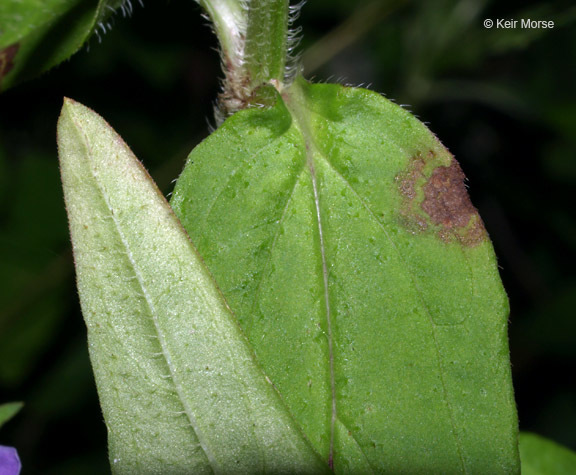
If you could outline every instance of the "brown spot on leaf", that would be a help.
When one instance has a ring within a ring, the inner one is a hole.
[[[450,229],[457,227],[463,227],[467,225],[471,217],[476,211],[470,201],[464,184],[465,176],[457,162],[453,160],[449,167],[436,167],[424,188],[425,199],[422,203],[422,208],[430,217],[433,223],[438,224],[445,228]]]
[[[0,51],[0,86],[2,81],[2,80],[12,69],[14,65],[13,60],[17,53],[19,48],[19,44],[18,43],[8,46]]]
[[[486,233],[482,222],[468,195],[465,184],[465,176],[458,163],[453,157],[448,154],[440,158],[435,151],[430,151],[424,154],[419,154],[413,157],[409,169],[397,177],[400,192],[404,198],[404,206],[400,213],[402,223],[413,233],[423,232],[429,229],[435,231],[439,238],[446,242],[457,241],[466,246],[475,246],[486,239]]]
[[[413,160],[411,168],[408,172],[400,176],[400,190],[403,195],[410,200],[416,199],[416,185],[419,178],[423,175],[423,171],[425,166],[425,162],[422,158],[418,157]]]

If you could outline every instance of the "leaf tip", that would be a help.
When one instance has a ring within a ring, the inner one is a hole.
[[[75,118],[82,119],[82,113],[85,117],[87,113],[92,112],[90,109],[78,102],[68,97],[64,97],[60,115],[58,120],[57,129],[57,140],[60,145],[66,134],[66,132],[72,127],[78,125],[78,122],[73,119]]]
[[[73,109],[79,106],[81,104],[80,103],[68,97],[64,97],[63,99],[62,112],[68,111]]]
[[[77,104],[77,102],[67,97],[64,97],[58,124],[60,127],[63,118],[66,114],[70,112],[73,107]]]

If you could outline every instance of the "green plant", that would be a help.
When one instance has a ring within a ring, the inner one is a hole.
[[[118,471],[172,466],[174,470],[209,469],[226,472],[240,464],[245,471],[315,471],[332,467],[339,471],[517,471],[515,410],[512,397],[506,339],[507,302],[497,275],[493,253],[479,217],[468,200],[459,166],[423,125],[402,109],[371,92],[332,85],[311,85],[285,74],[287,4],[255,1],[248,6],[224,1],[224,14],[207,4],[222,41],[227,77],[220,103],[224,116],[234,114],[207,140],[193,151],[171,203],[215,280],[208,273],[160,195],[119,138],[93,112],[67,101],[59,125],[59,146],[83,309],[89,330],[92,359],[110,435],[111,461]],[[232,30],[225,19],[231,7],[235,24],[245,28],[246,45],[240,49],[226,33]],[[236,316],[247,338],[236,328]]]

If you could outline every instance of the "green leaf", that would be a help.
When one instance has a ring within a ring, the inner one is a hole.
[[[5,90],[17,83],[34,77],[68,58],[79,49],[99,26],[105,31],[107,27],[105,22],[113,11],[122,7],[123,0],[1,0],[0,5],[0,91]]]
[[[110,458],[114,471],[120,473],[240,473],[322,471],[323,465],[290,417],[278,395],[258,366],[240,329],[196,251],[171,209],[144,169],[121,139],[102,118],[80,104],[66,99],[58,127],[58,140],[63,183],[73,243],[79,293],[87,326],[90,354],[109,435]]]
[[[576,453],[550,440],[538,435],[532,433],[522,432],[519,438],[519,445],[522,470],[522,475],[571,475],[576,473]]]
[[[23,402],[14,402],[10,403],[0,404],[0,428],[8,421],[16,415],[20,411],[23,406]]]
[[[373,92],[336,85],[310,85],[299,79],[270,109],[251,109],[237,113],[192,152],[175,188],[172,204],[242,325],[258,358],[317,451],[340,472],[441,473],[518,473],[516,413],[512,390],[507,339],[508,302],[498,275],[494,252],[479,217],[469,201],[458,164],[431,132],[408,112]]]

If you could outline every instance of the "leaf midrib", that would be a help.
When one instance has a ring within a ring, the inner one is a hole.
[[[287,108],[292,115],[293,123],[300,132],[304,141],[306,152],[306,164],[310,173],[313,190],[313,196],[319,240],[320,254],[322,266],[325,311],[326,315],[326,332],[328,347],[328,361],[330,377],[331,405],[330,432],[329,455],[328,463],[330,468],[334,470],[334,449],[335,427],[337,417],[337,407],[332,328],[332,316],[330,302],[328,271],[320,202],[320,196],[315,167],[313,150],[317,149],[313,137],[310,133],[310,127],[306,118],[306,111],[301,106],[302,94],[296,83],[291,87],[291,93],[286,102]]]
[[[351,184],[334,166],[317,145],[307,115],[314,114],[307,106],[304,92],[299,84],[295,83],[284,95],[286,106],[292,116],[293,121],[303,136],[306,146],[307,163],[310,169],[311,177],[314,189],[314,194],[318,225],[321,233],[321,213],[319,204],[314,165],[314,151],[320,157],[329,168],[342,179],[344,183],[354,194],[362,205],[382,230],[401,260],[406,264],[406,260],[387,231],[384,224],[375,214]],[[445,372],[437,336],[436,325],[433,320],[431,312],[413,273],[406,267],[409,277],[428,318],[432,333],[442,387],[443,398],[450,417],[452,432],[463,472],[468,473],[464,460],[461,443],[459,439],[454,416],[454,411],[448,397],[445,378]],[[336,404],[335,384],[332,388],[332,411],[330,448],[331,460],[333,454],[334,432],[335,423],[338,418]],[[329,307],[328,278],[325,255],[325,247],[321,236],[321,249],[324,279],[325,295],[328,312]],[[330,364],[331,382],[335,381],[334,368],[334,361],[332,349],[332,335],[329,331]],[[331,323],[330,314],[328,313],[327,322]],[[366,458],[369,465],[370,461]]]
[[[329,362],[331,397],[331,412],[330,439],[329,458],[328,463],[330,468],[334,469],[334,443],[335,425],[337,416],[335,374],[334,365],[332,322],[327,265],[321,212],[320,205],[320,199],[313,159],[308,147],[309,141],[305,136],[307,154],[307,163],[310,173],[313,188],[314,200],[317,221],[322,267],[327,330]]]
[[[406,260],[387,231],[382,221],[378,218],[345,177],[337,170],[334,167],[326,157],[320,153],[320,155],[330,169],[341,178],[344,184],[349,188],[369,214],[375,221],[391,244],[396,253],[405,265],[405,268],[423,308],[428,318],[432,333],[442,387],[443,393],[443,398],[449,413],[452,432],[462,467],[464,473],[468,473],[463,457],[461,444],[457,434],[456,424],[454,418],[454,412],[451,404],[448,398],[445,377],[445,370],[443,365],[437,333],[437,325],[433,320],[432,313],[426,301],[414,275],[410,272]]]

